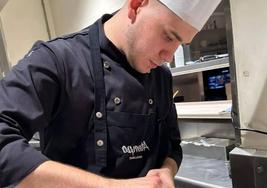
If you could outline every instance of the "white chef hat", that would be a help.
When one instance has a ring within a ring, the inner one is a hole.
[[[192,26],[199,30],[201,30],[204,25],[213,12],[221,1],[222,0],[158,0],[167,7],[178,16],[186,22]]]

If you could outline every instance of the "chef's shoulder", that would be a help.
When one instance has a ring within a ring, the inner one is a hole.
[[[89,75],[89,72],[87,62],[89,58],[88,51],[88,30],[85,30],[53,39],[49,41],[36,41],[32,47],[22,60],[20,60],[16,67],[22,69],[27,69],[30,67],[35,67],[34,70],[37,71],[41,69],[46,71],[41,72],[53,71],[57,75],[66,75],[66,73],[75,72],[79,72],[83,71],[85,75]]]
[[[58,54],[58,53],[63,56],[66,55],[71,55],[79,57],[82,54],[78,52],[83,52],[84,50],[89,48],[88,41],[88,28],[85,29],[71,34],[70,34],[58,37],[51,40],[43,43],[43,45],[51,50],[55,53]]]
[[[45,51],[45,57],[42,59],[49,58],[48,55],[49,57],[54,59],[55,63],[64,71],[64,70],[68,70],[79,69],[79,68],[84,69],[87,67],[87,62],[89,58],[90,60],[89,54],[90,56],[89,50],[88,33],[88,29],[84,29],[84,30],[74,33],[59,37],[53,39],[49,41],[43,42],[45,41],[39,41],[35,43],[32,49],[29,53],[30,54],[34,52],[38,52],[39,50],[39,54],[43,52],[41,51]]]
[[[75,55],[74,54],[76,50],[76,53],[84,48],[88,48],[88,30],[87,28],[83,30],[75,33],[74,33],[58,37],[48,41],[38,41],[34,43],[31,49],[25,56],[26,58],[32,55],[33,53],[38,51],[40,53],[43,51],[48,51],[52,54],[56,56],[73,55]]]
[[[171,84],[172,76],[170,69],[164,64],[161,67],[160,65],[157,69],[156,67],[155,71],[156,76],[162,83],[163,81],[166,85],[166,82]]]
[[[172,95],[172,75],[170,70],[165,64],[155,69],[156,73],[155,79],[156,79],[157,90],[160,92],[164,91],[165,97],[170,98],[168,97]]]

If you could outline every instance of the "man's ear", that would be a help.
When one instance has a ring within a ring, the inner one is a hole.
[[[135,22],[137,13],[137,10],[147,2],[149,0],[129,0],[128,9],[128,17],[131,21],[133,23]]]

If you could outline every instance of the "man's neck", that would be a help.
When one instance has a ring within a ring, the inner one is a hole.
[[[124,53],[123,47],[124,45],[123,41],[125,41],[125,37],[124,32],[125,31],[123,21],[121,18],[122,17],[122,13],[119,12],[114,15],[114,16],[104,23],[104,32],[106,36],[118,49]]]

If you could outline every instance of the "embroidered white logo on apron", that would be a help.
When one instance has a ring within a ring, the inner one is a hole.
[[[132,154],[132,156],[128,158],[130,159],[128,160],[139,159],[143,158],[143,156],[141,155],[135,156],[135,153],[138,153],[136,154],[144,152],[147,150],[151,150],[150,149],[147,145],[145,141],[143,141],[140,145],[128,146],[122,146],[122,148],[121,148],[124,154],[128,154],[126,153]]]

